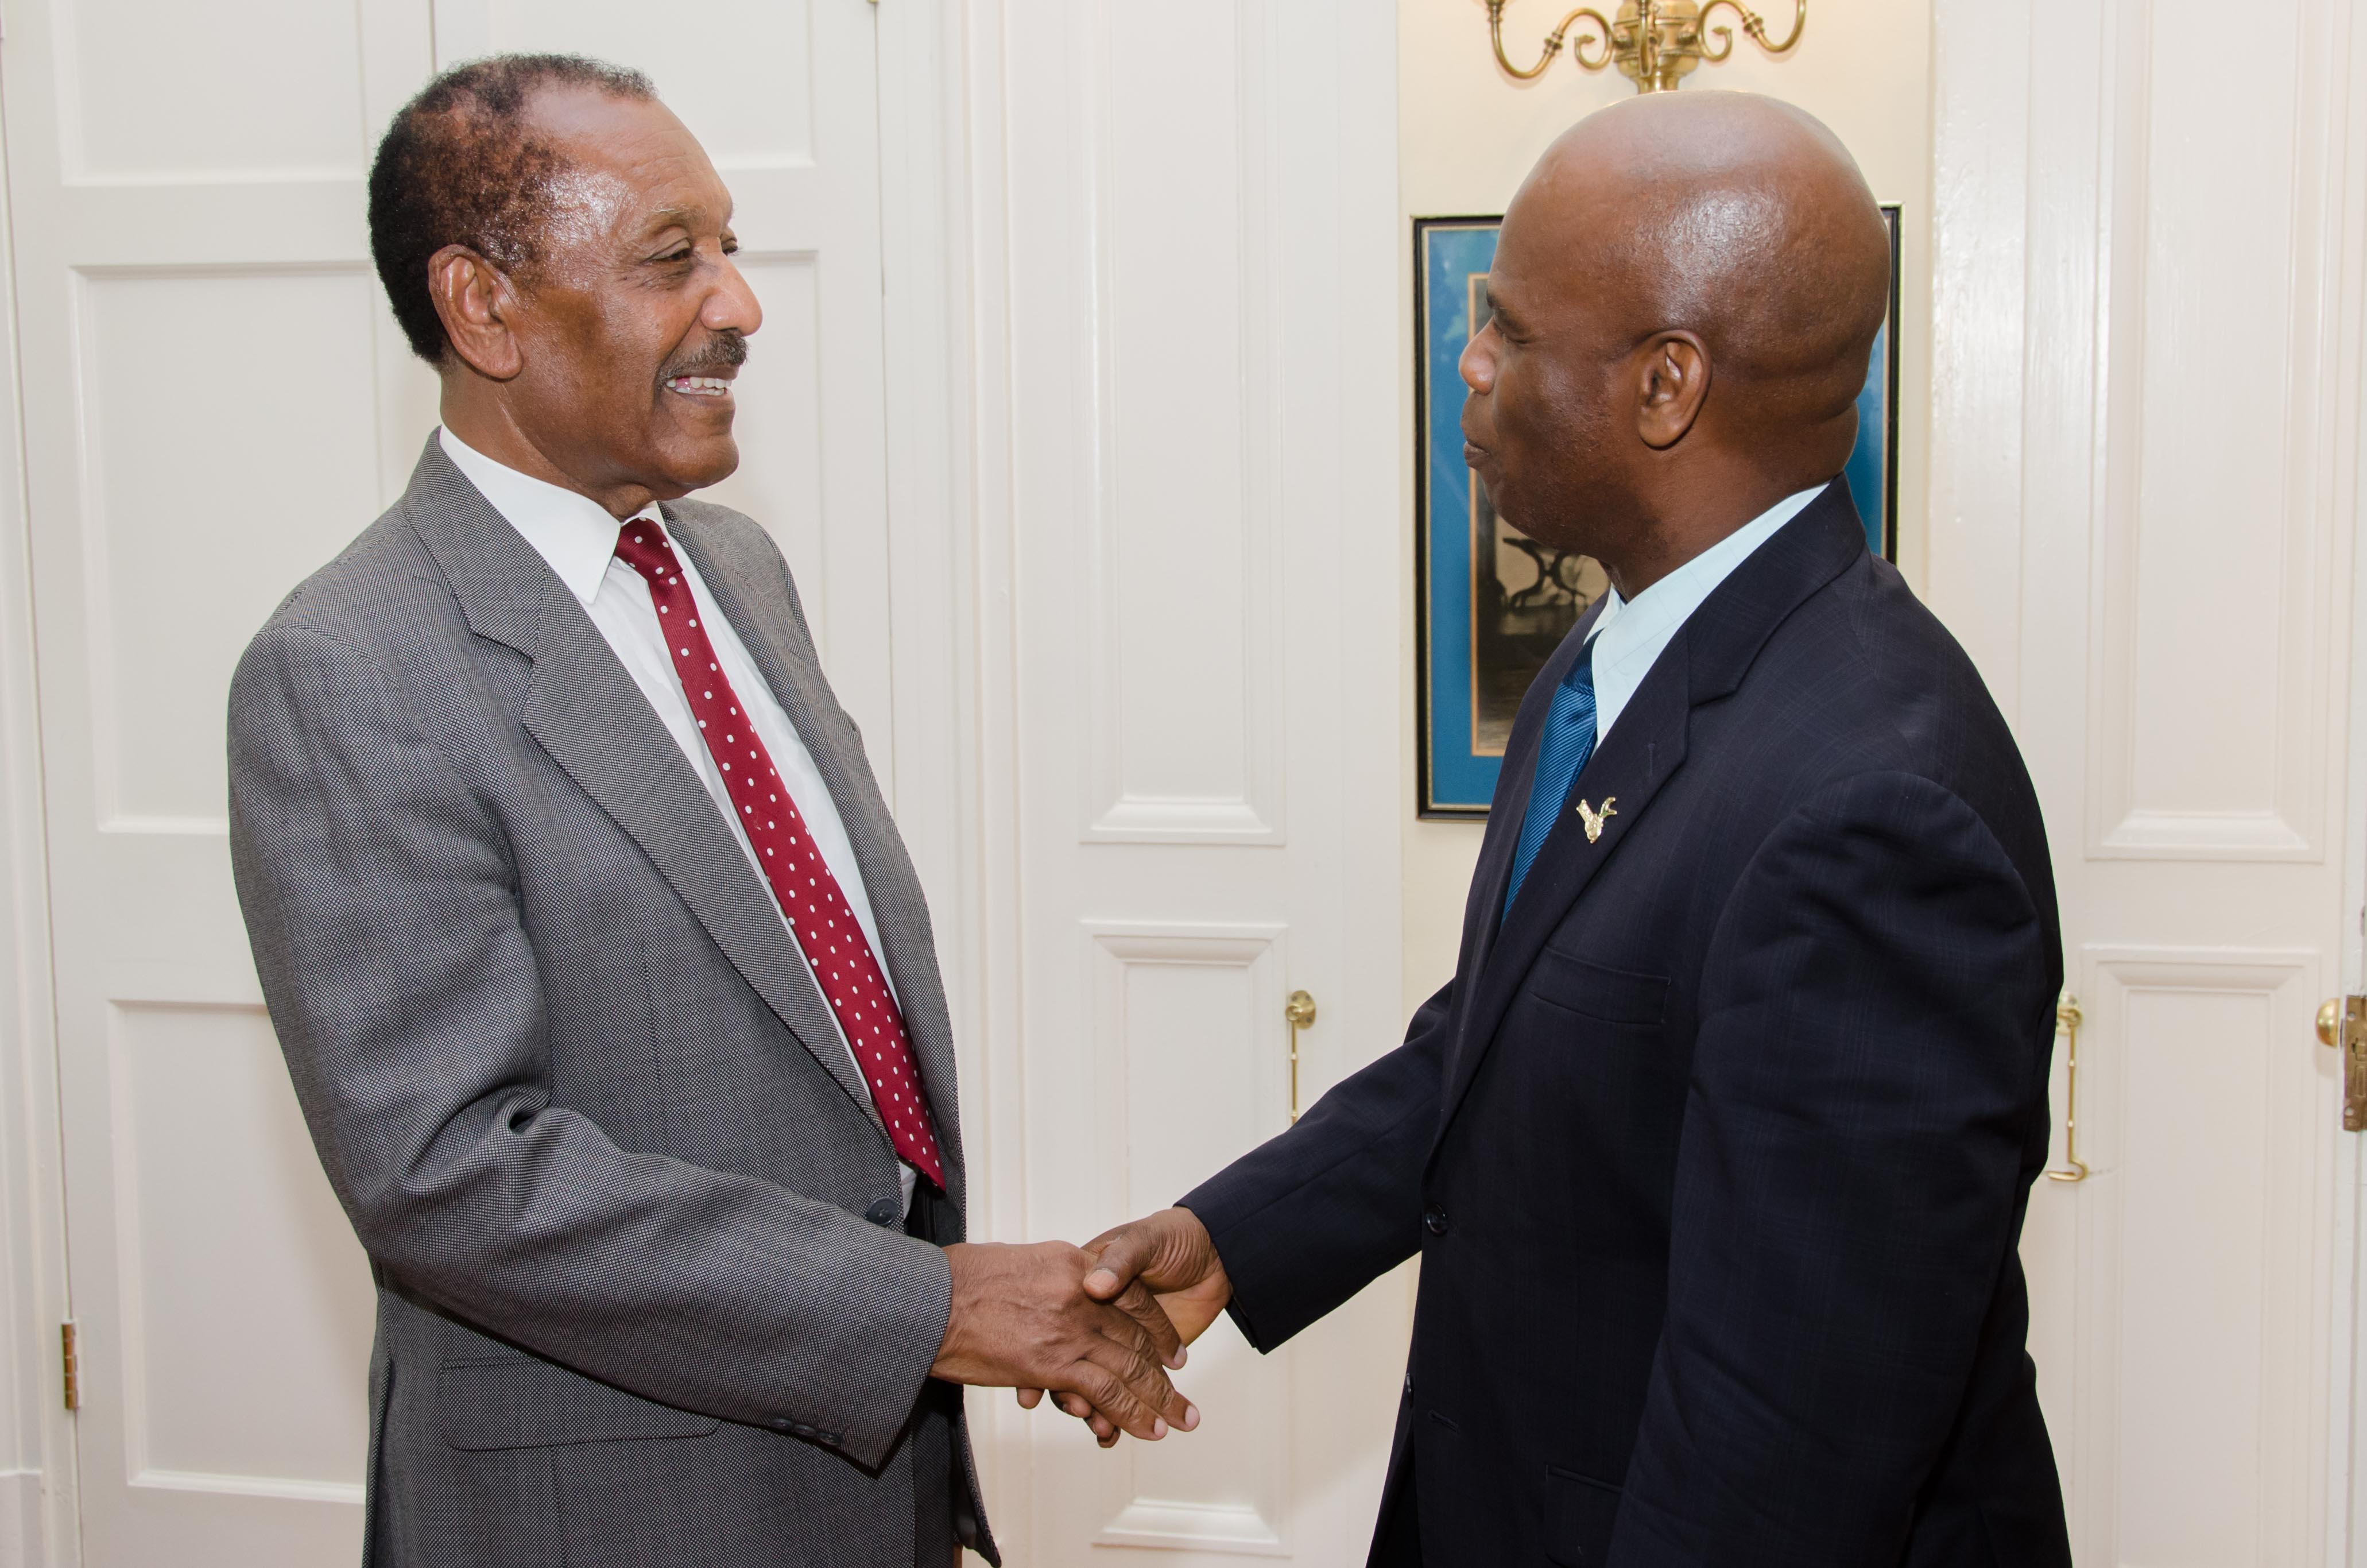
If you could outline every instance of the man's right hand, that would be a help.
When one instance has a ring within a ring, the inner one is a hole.
[[[1095,1300],[1118,1301],[1148,1287],[1185,1346],[1196,1339],[1229,1304],[1232,1288],[1206,1226],[1188,1209],[1172,1207],[1108,1231],[1085,1245],[1095,1263],[1083,1286]]]
[[[1096,1260],[1082,1249],[1057,1242],[1029,1245],[956,1244],[944,1248],[952,1270],[953,1303],[944,1340],[931,1375],[957,1383],[1052,1390],[1082,1402],[1117,1428],[1143,1439],[1159,1439],[1172,1426],[1187,1431],[1197,1426],[1198,1413],[1171,1384],[1163,1368],[1184,1365],[1183,1343],[1164,1312],[1140,1284],[1087,1294],[1082,1284]]]
[[[1085,1246],[1094,1264],[1083,1285],[1093,1299],[1126,1303],[1150,1291],[1155,1293],[1156,1307],[1184,1346],[1196,1339],[1228,1306],[1231,1292],[1229,1281],[1206,1226],[1192,1212],[1177,1206],[1107,1231]],[[1103,1448],[1114,1445],[1122,1427],[1092,1402],[1055,1389],[1054,1403],[1087,1424]],[[1043,1389],[1021,1384],[1016,1392],[1021,1406],[1034,1409],[1043,1397]]]

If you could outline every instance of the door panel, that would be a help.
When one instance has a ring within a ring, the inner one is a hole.
[[[326,6],[301,0],[214,0],[204,6],[160,6],[144,0],[64,0],[43,15],[51,42],[60,163],[69,184],[129,186],[358,178],[368,158],[371,132],[363,97],[364,6]]]
[[[2078,1545],[2126,1563],[2280,1563],[2310,1562],[2323,1443],[2313,1371],[2323,1373],[2325,1287],[2311,1272],[2331,1243],[2334,1131],[2311,1040],[2313,1013],[2331,973],[2316,951],[2088,946],[2080,956],[2082,999],[2099,1023],[2081,1066],[2093,1074],[2082,1154],[2097,1172],[2077,1201],[2088,1208],[2085,1256],[2062,1299],[2091,1315],[2071,1378],[2073,1422],[2056,1438],[2072,1491]]]
[[[292,565],[323,561],[379,506],[371,363],[379,287],[368,269],[351,265],[294,269],[82,268],[72,290],[83,441],[93,758],[102,832],[225,832],[222,770],[191,764],[221,751],[221,696],[246,640],[288,590]],[[257,347],[255,332],[263,324],[306,347],[301,362]],[[277,449],[269,482],[257,483],[258,448]],[[193,589],[202,594],[203,612],[192,615]]]
[[[321,1174],[266,1015],[255,1006],[118,1000],[108,1009],[108,1070],[119,1094],[112,1119],[127,1428],[143,1443],[142,1484],[200,1491],[260,1484],[344,1498],[362,1473],[368,1434],[355,1369],[368,1359],[373,1303],[366,1262]]]
[[[366,1265],[315,1161],[265,1015],[228,873],[221,730],[228,677],[240,650],[288,588],[338,551],[400,492],[436,416],[435,376],[407,354],[367,256],[362,176],[384,123],[438,62],[495,48],[587,49],[642,66],[712,146],[738,200],[751,277],[771,316],[743,381],[742,472],[716,495],[745,505],[784,540],[847,705],[872,725],[884,773],[888,706],[877,133],[871,8],[858,0],[713,0],[668,7],[504,3],[56,0],[11,6],[5,76],[51,848],[71,1270],[85,1401],[78,1426],[86,1561],[237,1568],[357,1560],[371,1301]]]

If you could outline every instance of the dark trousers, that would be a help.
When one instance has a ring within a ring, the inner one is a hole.
[[[1368,1562],[1368,1568],[1421,1568],[1423,1558],[1420,1531],[1419,1501],[1412,1454],[1410,1450],[1402,1457],[1403,1477],[1392,1493],[1384,1501]]]
[[[959,1559],[961,1517],[969,1511],[968,1499],[956,1469],[952,1438],[963,1394],[958,1386],[931,1378],[924,1384],[913,1415],[910,1438],[913,1464],[915,1500],[915,1568],[946,1568]],[[918,1183],[905,1227],[909,1235],[937,1242],[945,1217],[937,1210],[948,1201],[924,1178]]]

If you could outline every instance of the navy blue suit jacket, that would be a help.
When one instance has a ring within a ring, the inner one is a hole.
[[[1330,1092],[1299,1123],[1183,1199],[1208,1226],[1234,1287],[1234,1319],[1260,1349],[1271,1349],[1418,1250],[1422,1258],[1414,1338],[1374,1562],[1784,1568],[2068,1568],[2059,1484],[2035,1392],[2017,1237],[2048,1142],[2047,1080],[2062,959],[2039,806],[2011,736],[1968,659],[1887,564],[1870,555],[1846,487],[1838,482],[1733,572],[1670,642],[1571,791],[1608,815],[1595,842],[1566,810],[1509,912],[1503,898],[1547,704],[1591,625],[1582,621],[1531,687],[1513,729],[1467,906],[1457,974],[1415,1015],[1404,1045]]]

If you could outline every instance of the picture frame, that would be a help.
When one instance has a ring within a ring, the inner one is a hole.
[[[1513,716],[1530,682],[1578,619],[1608,587],[1597,562],[1531,541],[1503,523],[1463,461],[1461,355],[1487,317],[1485,285],[1501,215],[1417,217],[1412,225],[1414,273],[1417,644],[1419,706],[1418,816],[1426,820],[1485,820]],[[1890,238],[1889,301],[1859,398],[1859,437],[1844,472],[1865,524],[1869,549],[1895,562],[1897,527],[1898,320],[1901,283],[1900,207],[1882,206]]]

